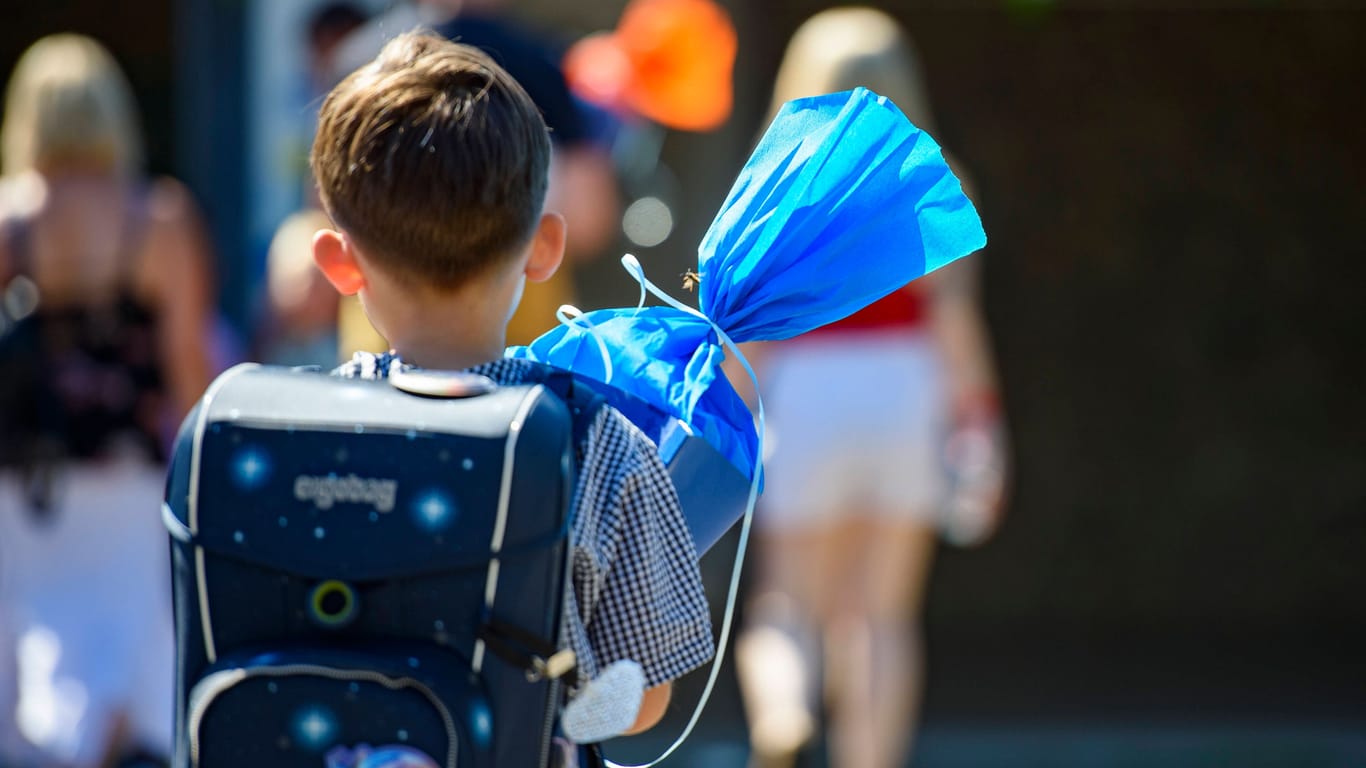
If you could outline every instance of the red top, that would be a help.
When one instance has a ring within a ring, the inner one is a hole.
[[[892,329],[897,328],[915,328],[925,323],[927,311],[924,289],[915,282],[906,287],[895,291],[882,299],[847,317],[811,331],[809,335],[822,335],[833,332]]]

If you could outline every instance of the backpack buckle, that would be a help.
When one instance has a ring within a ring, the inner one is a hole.
[[[542,680],[554,680],[564,676],[574,669],[577,664],[576,654],[570,649],[564,649],[553,654],[547,660],[537,656],[532,656],[530,660],[531,668],[526,670],[526,675],[528,682],[538,682]]]

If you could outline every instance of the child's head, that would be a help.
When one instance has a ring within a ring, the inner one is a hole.
[[[389,42],[375,60],[351,74],[330,92],[322,106],[311,161],[322,203],[341,233],[322,231],[315,240],[315,259],[342,293],[359,293],[378,329],[385,310],[399,302],[378,300],[380,281],[394,285],[391,295],[405,299],[465,290],[477,281],[496,278],[514,306],[523,279],[545,279],[558,266],[563,236],[563,220],[543,212],[551,150],[547,129],[538,109],[519,84],[483,52],[427,33],[408,33]],[[508,308],[490,307],[506,323]]]
[[[547,128],[528,94],[483,52],[430,34],[410,33],[391,40],[373,62],[352,73],[329,94],[322,106],[311,161],[323,204],[335,223],[375,262],[402,279],[449,288],[516,254],[528,243],[538,224],[545,196],[550,150]]]

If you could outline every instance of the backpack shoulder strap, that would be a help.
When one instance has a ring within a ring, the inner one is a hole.
[[[558,650],[555,643],[490,616],[485,616],[477,634],[490,651],[511,665],[524,671],[530,679],[561,678],[571,686],[578,685],[578,673],[572,652]],[[525,379],[524,383],[539,383],[562,399],[570,410],[573,457],[576,465],[581,461],[582,446],[606,400],[590,385],[578,379],[572,372],[535,362],[535,372]]]
[[[563,400],[569,408],[571,414],[573,443],[576,455],[596,420],[597,414],[606,403],[606,399],[591,386],[569,371],[544,364],[537,363],[540,373],[539,381]]]

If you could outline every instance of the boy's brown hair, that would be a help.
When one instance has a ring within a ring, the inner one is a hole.
[[[324,206],[332,218],[371,258],[405,278],[450,289],[515,253],[535,232],[545,197],[551,143],[542,116],[522,87],[489,57],[474,47],[453,43],[430,33],[406,33],[389,42],[375,60],[353,73],[334,88],[323,103],[310,160]]]

